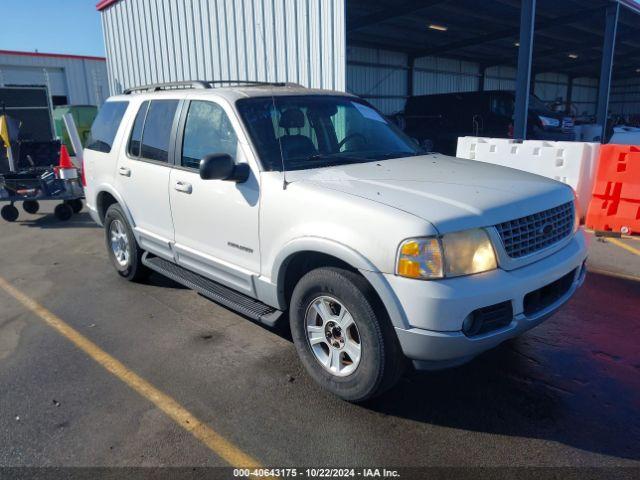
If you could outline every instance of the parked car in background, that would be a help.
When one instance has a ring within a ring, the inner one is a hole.
[[[110,98],[100,110],[85,149],[86,202],[94,220],[104,226],[107,252],[118,274],[129,280],[141,280],[150,271],[157,271],[244,315],[271,326],[287,316],[298,355],[308,372],[321,386],[349,401],[365,400],[394,386],[409,359],[416,368],[430,369],[456,366],[535,326],[558,310],[584,281],[586,249],[584,234],[578,229],[573,190],[562,183],[512,169],[425,152],[365,101],[348,94],[277,84],[250,84],[211,89],[211,82],[196,82],[193,89],[153,86]]]
[[[456,150],[457,138],[463,136],[480,136],[502,138],[513,136],[513,119],[515,104],[515,93],[511,91],[483,91],[414,96],[407,98],[403,118],[405,133],[420,141],[431,140],[434,150],[442,153],[454,155]],[[573,121],[570,117],[553,111],[534,95],[530,95],[529,105],[527,138],[547,140],[574,140]]]

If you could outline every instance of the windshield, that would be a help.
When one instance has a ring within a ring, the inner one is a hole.
[[[344,96],[304,95],[248,98],[237,101],[237,107],[256,148],[265,170],[282,171],[283,162],[286,170],[316,168],[351,163],[365,162],[416,155],[423,153],[418,145],[389,122],[373,108],[361,100]]]

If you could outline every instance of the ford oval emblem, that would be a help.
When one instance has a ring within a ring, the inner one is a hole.
[[[539,234],[540,234],[546,237],[552,234],[554,230],[554,228],[553,224],[549,223],[545,223],[539,230]]]

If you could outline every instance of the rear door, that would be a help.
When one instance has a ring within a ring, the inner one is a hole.
[[[92,212],[96,212],[96,202],[97,188],[106,185],[113,185],[114,173],[117,163],[118,152],[122,150],[121,145],[123,140],[128,134],[126,127],[128,115],[124,116],[130,103],[125,101],[107,101],[102,106],[97,117],[93,123],[84,150],[84,172],[86,180],[85,194],[87,206]]]
[[[259,187],[256,167],[249,162],[250,153],[246,142],[239,142],[240,131],[237,120],[230,108],[227,112],[223,105],[214,101],[194,99],[184,105],[176,147],[175,167],[171,174],[169,192],[175,232],[175,247],[178,263],[187,268],[250,295],[255,295],[253,278],[260,272],[259,226]],[[249,163],[253,170],[248,180],[242,183],[219,180],[201,180],[199,173],[199,162],[205,155],[223,153],[231,155],[237,163]]]
[[[179,109],[182,102],[178,99],[161,99],[142,102],[137,113],[124,152],[120,157],[116,175],[116,185],[130,211],[141,248],[173,260],[172,244],[174,233],[169,200],[169,180],[172,165],[169,160],[172,154]]]

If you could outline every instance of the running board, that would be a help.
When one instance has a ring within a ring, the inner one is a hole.
[[[226,307],[269,326],[274,327],[283,312],[267,305],[257,300],[222,285],[164,259],[145,252],[142,258],[142,263],[149,268],[181,284]]]

